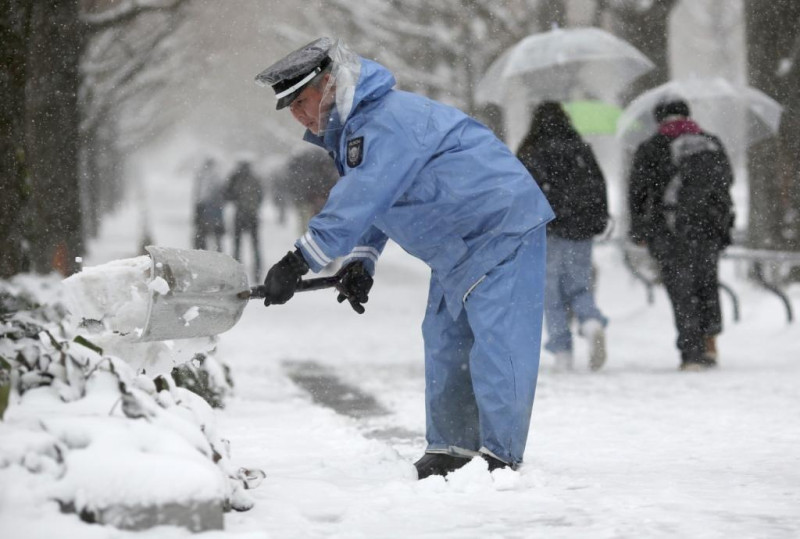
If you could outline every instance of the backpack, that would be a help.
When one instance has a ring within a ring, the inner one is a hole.
[[[548,224],[548,231],[559,237],[575,241],[589,239],[601,233],[606,229],[609,219],[605,179],[595,159],[590,147],[582,141],[551,141],[544,151],[535,156],[533,161],[539,160],[535,167],[534,176],[542,188],[556,215],[555,220]]]
[[[517,155],[521,162],[530,173],[542,190],[555,214],[555,219],[547,224],[548,233],[565,239],[577,241],[590,239],[606,230],[609,219],[605,178],[595,159],[591,147],[578,137],[553,137],[535,141],[526,139],[519,148]]]
[[[580,193],[576,193],[578,199],[576,203],[576,212],[583,217],[579,219],[581,227],[588,237],[596,236],[604,232],[608,225],[609,217],[608,211],[607,192],[605,179],[588,145],[584,144],[581,152],[576,157],[573,184],[581,187]]]
[[[722,248],[730,244],[730,233],[735,216],[731,197],[729,192],[733,177],[730,163],[719,139],[710,135],[701,133],[683,134],[670,142],[670,153],[673,167],[673,171],[662,198],[662,208],[667,229],[677,237],[688,239],[705,239],[717,242]]]

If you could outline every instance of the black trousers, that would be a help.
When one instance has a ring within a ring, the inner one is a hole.
[[[257,215],[247,213],[237,212],[234,218],[234,258],[241,261],[241,246],[244,234],[248,234],[251,241],[253,256],[253,268],[255,279],[258,281],[264,277],[261,274],[261,266],[259,230],[259,220]]]
[[[677,347],[681,353],[682,361],[695,361],[702,357],[705,350],[705,337],[719,334],[722,329],[721,307],[718,286],[718,266],[720,251],[719,242],[703,239],[686,240],[668,236],[651,242],[649,246],[650,252],[659,265],[662,281],[666,289],[672,305],[676,328],[678,333]]]

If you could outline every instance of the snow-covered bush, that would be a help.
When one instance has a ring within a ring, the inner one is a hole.
[[[216,431],[214,411],[204,398],[176,384],[169,373],[154,375],[147,370],[133,343],[121,349],[131,355],[123,358],[109,353],[97,342],[112,342],[100,333],[91,334],[91,327],[74,328],[59,297],[59,279],[21,276],[9,282],[0,281],[0,370],[9,401],[0,428],[0,484],[26,480],[37,484],[44,502],[55,499],[63,512],[76,512],[82,520],[136,529],[165,524],[179,525],[195,530],[222,528],[223,510],[248,510],[253,504],[243,490],[256,486],[264,476],[259,470],[237,469],[230,460],[229,444]],[[214,378],[225,371],[210,354],[203,354],[202,363]],[[160,342],[161,347],[156,355],[163,361],[171,348]],[[225,391],[216,389],[210,393],[220,404]],[[154,348],[153,342],[142,353],[151,358]]]
[[[233,382],[229,367],[220,361],[211,353],[198,353],[191,361],[177,365],[172,370],[171,375],[177,386],[186,388],[202,397],[208,404],[215,408],[224,408],[224,398],[232,392]]]

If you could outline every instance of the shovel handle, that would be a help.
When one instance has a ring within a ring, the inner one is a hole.
[[[339,277],[335,276],[331,276],[301,280],[296,290],[299,291],[306,291],[317,290],[336,287],[339,282]],[[262,299],[266,298],[266,287],[262,285],[257,285],[236,295],[241,299]]]

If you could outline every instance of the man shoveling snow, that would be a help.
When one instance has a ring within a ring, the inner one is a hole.
[[[394,90],[395,79],[384,66],[357,56],[339,43],[323,37],[286,56],[257,76],[257,81],[275,90],[278,109],[289,108],[294,118],[307,129],[304,139],[329,151],[341,176],[321,211],[310,221],[307,232],[294,244],[296,248],[271,268],[265,278],[266,305],[286,303],[294,294],[308,270],[319,271],[338,257],[347,257],[340,275],[339,302],[346,300],[360,313],[371,289],[376,262],[389,237],[432,269],[428,306],[423,326],[426,368],[427,453],[415,464],[420,479],[432,475],[445,475],[480,455],[488,462],[490,470],[522,463],[537,380],[542,323],[546,223],[555,217],[544,196],[523,165],[493,133],[458,110],[417,95]]]

